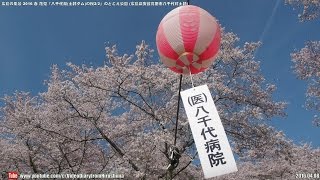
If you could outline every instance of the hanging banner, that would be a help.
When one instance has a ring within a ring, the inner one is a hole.
[[[184,106],[189,122],[198,153],[205,178],[209,178],[238,171],[233,154],[225,132],[219,116],[213,100],[211,94],[207,85],[203,85],[201,86],[195,87],[181,92],[181,95]]]

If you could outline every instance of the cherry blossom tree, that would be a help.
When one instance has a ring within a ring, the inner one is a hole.
[[[306,46],[299,51],[295,52],[291,54],[292,60],[294,63],[294,71],[298,77],[299,78],[307,81],[308,83],[308,87],[306,95],[307,97],[307,108],[315,110],[316,112],[320,112],[320,41],[310,41],[306,43]],[[320,126],[320,119],[319,115],[315,115],[314,117],[314,121],[315,125]]]
[[[298,9],[303,8],[302,13],[298,15],[301,22],[302,21],[306,21],[316,19],[320,14],[320,0],[286,0],[285,2],[293,6]]]
[[[247,161],[242,161],[238,163],[239,171],[236,173],[231,174],[217,178],[217,179],[224,180],[251,179],[314,179],[318,179],[320,175],[318,170],[320,162],[320,149],[313,149],[310,145],[306,144],[298,146],[287,140],[283,139],[286,145],[282,148],[270,148],[263,159]],[[280,134],[282,133],[278,133],[278,138]]]
[[[293,69],[299,79],[306,80],[308,83],[308,88],[306,94],[307,99],[306,106],[308,109],[315,110],[317,113],[320,112],[320,52],[320,41],[315,40],[309,41],[305,43],[305,47],[298,51],[291,53],[291,57],[294,65]],[[301,21],[307,21],[319,18],[320,12],[320,0],[286,0],[287,3],[293,5],[297,7],[303,6],[303,13],[298,15]],[[320,126],[320,119],[319,114],[315,114],[313,123],[317,126]]]
[[[103,66],[97,67],[68,63],[68,69],[60,70],[57,65],[53,65],[51,77],[46,83],[48,88],[37,96],[32,96],[26,92],[17,92],[13,95],[2,98],[5,104],[1,109],[0,120],[0,160],[0,166],[3,176],[9,171],[16,170],[22,173],[46,173],[51,174],[74,173],[113,173],[124,174],[127,179],[199,179],[203,178],[192,136],[184,110],[180,109],[176,148],[180,155],[179,163],[170,170],[170,149],[174,144],[175,125],[178,97],[179,76],[166,68],[153,58],[153,50],[143,41],[137,47],[134,55],[119,55],[116,46],[106,47],[106,60]],[[269,159],[269,167],[283,162],[289,152],[297,150],[292,159],[295,163],[312,164],[310,158],[300,162],[300,155],[298,149],[278,132],[268,125],[268,120],[276,116],[285,116],[284,110],[287,103],[272,99],[272,94],[276,89],[275,85],[268,84],[261,73],[259,63],[253,56],[254,51],[259,47],[260,43],[246,43],[240,46],[238,37],[233,33],[223,32],[221,50],[216,61],[208,70],[192,77],[195,85],[208,84],[220,115],[234,152],[240,160],[245,159],[241,165],[238,173],[226,177],[247,176],[253,173],[255,177],[267,174],[263,170],[263,162]],[[190,76],[183,77],[182,89],[191,88]],[[254,162],[261,165],[248,171],[251,167],[255,166]],[[310,149],[302,149],[303,152],[314,152]],[[269,170],[269,175],[276,171]],[[318,150],[315,154],[319,156]],[[291,165],[285,161],[287,166]]]

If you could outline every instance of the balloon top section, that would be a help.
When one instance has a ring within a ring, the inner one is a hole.
[[[219,51],[221,38],[219,25],[216,20],[211,14],[197,6],[188,5],[186,6],[181,6],[170,11],[162,20],[159,25],[156,37],[157,48],[162,62],[174,72],[182,74],[195,74],[203,71],[211,65]]]

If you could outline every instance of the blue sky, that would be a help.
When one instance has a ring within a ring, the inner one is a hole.
[[[43,83],[49,77],[51,64],[57,64],[64,69],[66,62],[93,64],[97,66],[102,64],[105,57],[105,43],[117,44],[122,53],[133,53],[137,44],[143,39],[155,49],[155,36],[158,25],[164,15],[174,8],[169,6],[145,7],[9,7],[0,6],[0,96],[11,94],[16,90],[21,91],[28,91],[35,95],[39,92],[47,90]],[[297,19],[298,10],[294,10],[291,6],[285,5],[283,0],[214,0],[191,0],[191,4],[197,5],[212,13],[227,30],[235,33],[241,38],[241,42],[262,40],[263,44],[256,54],[257,59],[261,60],[261,69],[268,81],[277,85],[278,89],[274,95],[275,100],[283,100],[289,103],[287,110],[288,116],[284,118],[274,118],[271,123],[278,129],[283,131],[296,142],[312,142],[313,146],[320,147],[320,128],[313,127],[311,121],[313,113],[304,109],[306,83],[296,79],[291,69],[290,53],[303,47],[306,40],[320,40],[320,25],[319,20],[301,23]]]

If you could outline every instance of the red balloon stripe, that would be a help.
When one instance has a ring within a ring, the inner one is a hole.
[[[171,59],[178,59],[179,57],[179,56],[176,52],[171,46],[166,37],[164,31],[163,24],[162,22],[159,26],[158,32],[156,38],[156,42],[158,45],[158,50],[165,56]]]
[[[182,61],[183,60],[178,59],[176,61],[176,65],[183,67],[187,65]]]
[[[201,69],[198,69],[196,68],[192,65],[189,66],[189,67],[192,74],[195,74],[201,72]]]
[[[197,40],[200,24],[200,10],[198,7],[194,6],[187,6],[189,7],[181,8],[179,12],[179,16],[181,32],[185,49],[186,52],[193,52]]]

